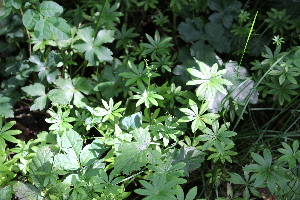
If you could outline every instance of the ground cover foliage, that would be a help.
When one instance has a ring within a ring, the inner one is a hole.
[[[50,1],[32,0],[0,0],[0,172],[0,199],[8,200],[13,199],[159,199],[189,200],[196,199],[300,199],[299,181],[300,171],[299,129],[300,53],[299,41],[300,29],[300,2],[296,0],[283,1],[279,0],[256,1],[228,0],[97,0]]]

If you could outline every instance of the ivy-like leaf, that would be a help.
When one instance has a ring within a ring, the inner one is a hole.
[[[129,116],[124,117],[121,122],[121,128],[127,130],[133,130],[137,128],[140,128],[142,125],[142,113],[140,112],[136,113],[135,113]]]
[[[43,55],[39,53],[33,54],[29,57],[29,61],[35,64],[34,68],[33,66],[34,71],[39,72],[38,75],[41,81],[47,80],[49,84],[50,83],[56,82],[55,81],[58,75],[60,75],[60,71],[56,68],[54,66],[59,62],[59,58],[56,53],[55,51],[51,51],[45,61],[43,59]]]
[[[71,129],[69,129],[65,135],[64,133],[61,137],[57,137],[57,143],[60,148],[66,153],[70,155],[79,159],[80,155],[80,152],[82,148],[83,143],[83,139],[81,137],[78,133]]]
[[[100,62],[107,61],[112,61],[112,53],[107,47],[103,47],[102,44],[105,43],[110,43],[114,40],[113,35],[114,35],[114,31],[108,30],[100,30],[97,35],[94,39],[93,36],[94,30],[90,27],[85,27],[87,28],[79,29],[77,33],[77,35],[85,42],[83,43],[78,43],[73,46],[76,49],[80,52],[85,54],[85,59],[88,60],[89,64],[94,65],[95,65],[96,62],[95,57],[96,56]]]
[[[199,18],[192,19],[188,18],[187,17],[186,22],[179,23],[178,30],[181,35],[182,35],[182,39],[186,42],[190,42],[199,40],[203,37],[204,33],[203,29],[204,25],[203,21]]]

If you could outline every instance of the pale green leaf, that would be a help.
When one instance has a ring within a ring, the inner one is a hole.
[[[57,143],[60,148],[66,153],[73,157],[77,158],[79,160],[80,151],[81,151],[83,143],[83,139],[81,137],[77,132],[72,129],[68,129],[67,132],[60,137],[59,135],[57,138]]]
[[[110,43],[114,41],[114,31],[110,30],[100,30],[98,33],[94,42],[94,45],[99,46],[103,44],[104,43]]]
[[[44,199],[41,195],[40,190],[38,189],[34,186],[28,183],[25,184],[21,182],[18,182],[13,185],[13,189],[15,193],[15,195],[18,199],[23,200],[30,200],[28,199],[40,200]]]
[[[41,96],[34,100],[34,104],[30,107],[30,110],[42,110],[46,107],[47,101],[47,96],[45,95],[46,96]]]
[[[53,89],[49,91],[47,95],[49,98],[53,103],[57,103],[63,105],[67,104],[71,101],[73,94],[69,92],[61,90],[62,89]]]
[[[59,169],[64,170],[77,170],[80,166],[79,160],[75,157],[73,155],[65,154],[58,154],[54,156],[54,166]]]
[[[50,1],[43,1],[39,6],[39,10],[42,15],[46,17],[53,17],[58,16],[63,12],[63,8],[58,4],[56,2]]]
[[[46,19],[42,19],[37,22],[34,29],[34,34],[37,39],[41,41],[50,39],[54,36],[59,39],[62,40],[68,40],[71,36],[71,29],[68,23],[63,18],[57,17],[50,17]]]
[[[35,26],[36,23],[40,20],[40,16],[38,12],[34,10],[30,9],[26,10],[26,11],[23,16],[23,23],[27,30],[32,30]]]
[[[10,117],[14,117],[14,113],[12,109],[13,108],[10,104],[9,101],[10,103],[10,98],[6,97],[1,94],[0,95],[0,116],[9,118]]]
[[[30,168],[30,170],[31,176],[35,184],[38,188],[42,188],[46,187],[46,186],[44,182],[47,176],[48,177],[52,171],[52,160],[53,154],[48,146],[43,146],[37,151],[36,155],[32,160],[32,161],[29,166]],[[43,172],[47,174],[49,175],[35,175],[37,174],[34,174],[39,172]]]
[[[45,90],[45,86],[43,84],[39,83],[36,83],[34,84],[20,88],[28,94],[32,96],[42,96],[46,95]]]

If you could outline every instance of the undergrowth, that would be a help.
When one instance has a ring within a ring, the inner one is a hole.
[[[37,0],[0,0],[0,7],[0,159],[0,199],[8,200],[13,199],[170,199],[184,200],[201,199],[257,199],[261,198],[300,199],[299,176],[299,109],[300,49],[298,45],[300,28],[299,3],[295,0],[291,1],[185,0],[173,0],[160,2],[156,0],[45,1]]]

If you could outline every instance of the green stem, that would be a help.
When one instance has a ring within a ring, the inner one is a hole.
[[[255,15],[254,20],[253,20],[251,28],[249,33],[248,36],[245,47],[244,46],[244,50],[240,61],[239,66],[241,65],[243,57],[244,57],[244,54],[246,50],[248,43],[252,33],[253,29],[256,19],[258,12],[258,10]],[[237,72],[238,74],[238,71]]]
[[[84,67],[85,69],[84,65],[85,67],[87,63],[87,60],[84,60],[84,61],[81,65],[74,73],[72,76],[73,78],[81,69],[82,68]]]
[[[102,16],[104,10],[107,0],[105,0],[102,7],[101,12],[98,18],[95,30],[93,36],[95,38],[98,31],[98,30]]]

